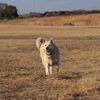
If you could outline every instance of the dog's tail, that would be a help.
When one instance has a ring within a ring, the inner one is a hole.
[[[37,38],[36,43],[37,48],[40,49],[41,45],[43,42],[43,38]]]

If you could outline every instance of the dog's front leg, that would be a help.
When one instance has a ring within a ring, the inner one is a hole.
[[[49,68],[48,64],[45,64],[45,69],[46,75],[49,75]]]
[[[53,66],[50,66],[50,74],[52,74],[52,72]]]

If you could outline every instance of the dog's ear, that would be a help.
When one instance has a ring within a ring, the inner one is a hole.
[[[53,43],[54,43],[54,42],[53,38],[50,38],[50,42]]]
[[[43,40],[43,43],[47,42],[46,41],[45,37]]]

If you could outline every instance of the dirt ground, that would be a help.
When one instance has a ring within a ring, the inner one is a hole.
[[[100,26],[80,26],[82,27],[76,26],[41,26],[21,25],[0,25],[0,100],[100,100]],[[55,67],[53,73],[53,74],[49,76],[45,76],[45,72],[40,57],[39,52],[37,49],[35,44],[36,38],[41,37],[41,36],[49,39],[50,37],[54,38],[54,40],[60,51],[60,71],[61,72],[57,73]]]

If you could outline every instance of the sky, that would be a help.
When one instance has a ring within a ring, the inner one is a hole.
[[[19,15],[20,14],[26,14],[32,12],[43,12],[41,13],[48,11],[60,11],[58,10],[62,11],[61,10],[63,11],[70,10],[68,11],[73,10],[91,10],[95,9],[97,10],[99,9],[100,11],[100,0],[0,0],[0,3],[6,3],[10,5],[13,5],[17,7]]]

